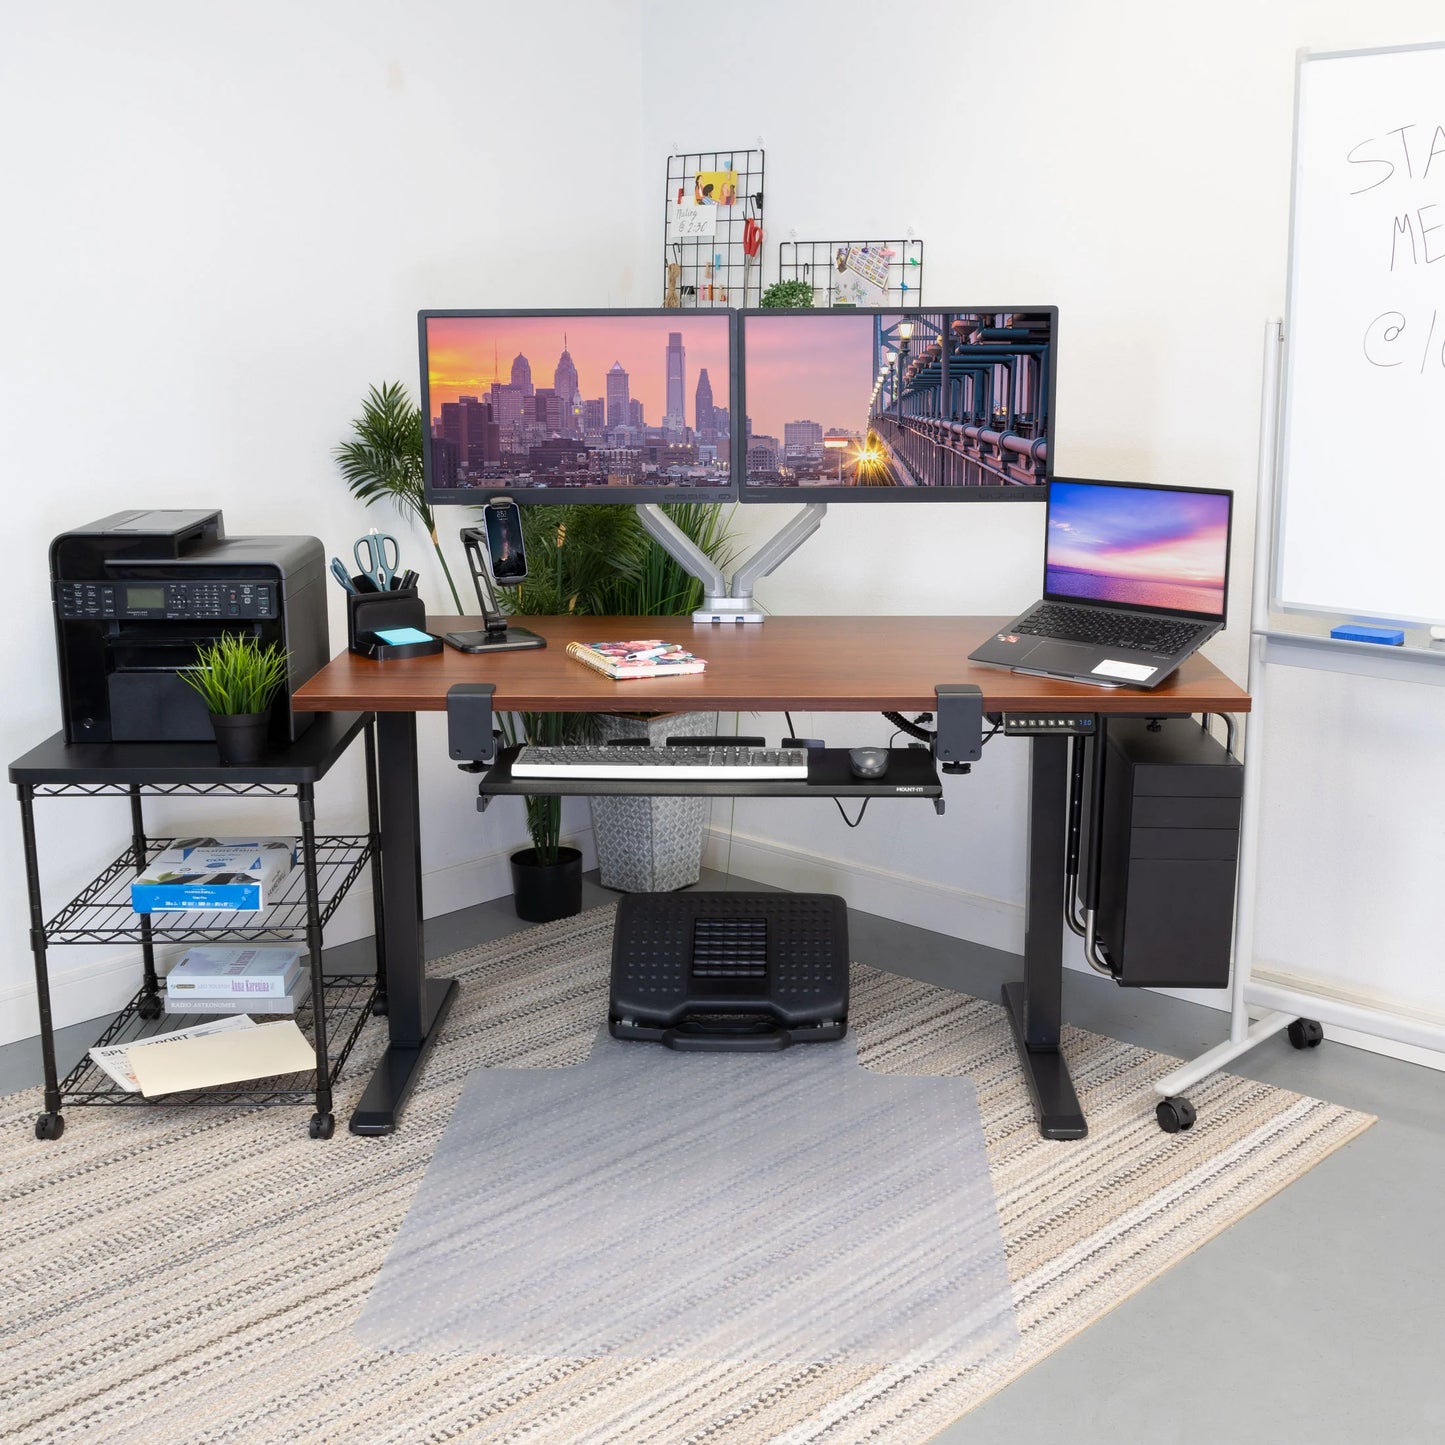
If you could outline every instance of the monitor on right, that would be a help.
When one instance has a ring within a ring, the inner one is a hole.
[[[1044,500],[1051,471],[1058,308],[1056,307],[852,308],[747,311],[740,314],[741,424],[735,445],[743,457],[743,502],[842,501]]]

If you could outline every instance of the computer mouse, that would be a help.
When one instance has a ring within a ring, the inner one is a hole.
[[[849,750],[850,766],[853,775],[863,779],[879,779],[887,772],[889,757],[888,749],[879,747],[862,747]]]

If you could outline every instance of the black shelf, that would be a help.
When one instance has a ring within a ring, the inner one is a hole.
[[[179,742],[67,743],[59,732],[9,765],[10,782],[31,785],[35,796],[186,793],[238,796],[254,793],[287,794],[319,780],[372,718],[370,713],[322,714],[282,751],[265,754],[257,763],[244,765],[221,764],[215,742]]]
[[[44,1074],[44,1111],[36,1120],[36,1138],[57,1140],[64,1131],[63,1105],[196,1106],[242,1108],[315,1101],[310,1137],[329,1138],[333,1132],[332,1087],[368,1016],[387,1011],[379,846],[380,837],[374,715],[357,713],[320,716],[298,739],[249,766],[222,766],[214,743],[67,744],[58,733],[9,765],[21,810],[31,943],[35,963]],[[133,1042],[219,1015],[166,1015],[163,1010],[164,983],[156,966],[155,944],[167,942],[263,941],[300,941],[310,958],[313,993],[292,1017],[310,1040],[315,1067],[280,1077],[147,1098],[120,1088],[86,1056],[61,1080],[55,1054],[47,949],[56,944],[131,943],[141,952],[142,987],[100,1037],[98,1045]],[[297,861],[270,905],[259,910],[170,911],[139,914],[131,908],[130,885],[138,870],[177,840],[147,835],[142,798],[177,794],[223,798],[246,796],[292,797],[297,809]],[[127,795],[131,814],[130,844],[46,924],[42,908],[34,809],[36,798],[93,797]],[[373,875],[377,969],[375,975],[322,975],[323,928],[368,863]],[[317,836],[314,788],[359,733],[365,738],[369,832],[361,835]]]
[[[942,785],[930,750],[919,748],[890,748],[887,775],[877,780],[863,780],[852,775],[848,748],[808,749],[809,774],[806,780],[730,780],[668,779],[663,768],[656,777],[633,780],[585,778],[512,778],[511,766],[518,750],[514,747],[500,751],[496,764],[479,779],[478,790],[484,796],[532,795],[597,796],[710,796],[898,798],[936,800],[942,796]],[[627,761],[627,752],[619,747],[619,762]]]
[[[256,911],[218,911],[204,914],[175,911],[136,914],[130,906],[130,884],[138,870],[132,849],[128,848],[44,926],[48,943],[143,942],[142,920],[148,920],[151,942],[264,941],[305,939],[307,921],[304,867],[300,858],[283,882],[281,895],[273,904]],[[372,855],[371,842],[367,835],[319,837],[315,840],[320,924],[323,928]],[[147,863],[177,840],[147,838]]]
[[[114,1106],[257,1107],[311,1103],[318,1091],[317,1070],[153,1097],[124,1090],[90,1059],[88,1051],[59,1084],[61,1106]],[[362,974],[327,975],[324,1002],[329,1045],[326,1086],[333,1086],[377,1000],[376,977]],[[131,1043],[225,1017],[214,1013],[150,1017],[150,997],[143,988],[96,1041],[95,1047]],[[269,1020],[291,1017],[313,1043],[315,1011],[310,997],[291,1015],[264,1015]]]

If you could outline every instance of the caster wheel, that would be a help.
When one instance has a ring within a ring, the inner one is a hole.
[[[1301,1018],[1289,1023],[1287,1031],[1289,1041],[1295,1049],[1317,1048],[1323,1040],[1322,1025],[1317,1021]]]
[[[330,1113],[323,1114],[317,1113],[312,1116],[309,1125],[309,1136],[314,1139],[328,1139],[333,1136],[335,1124],[334,1116]]]
[[[163,1011],[163,1004],[161,998],[157,995],[151,995],[142,999],[137,1007],[137,1012],[141,1018],[149,1020],[160,1017]]]
[[[1183,1097],[1169,1097],[1160,1101],[1156,1108],[1156,1118],[1161,1129],[1168,1133],[1186,1131],[1193,1127],[1197,1117],[1196,1111],[1188,1099]]]
[[[373,1001],[371,1008],[371,1012],[374,1017],[385,1017],[389,1015],[389,1001],[384,997],[379,997]]]
[[[35,1137],[40,1140],[58,1140],[64,1132],[64,1118],[59,1113],[46,1113],[37,1117],[35,1125]]]

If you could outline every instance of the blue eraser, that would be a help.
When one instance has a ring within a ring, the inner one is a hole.
[[[1387,645],[1404,645],[1404,631],[1399,629],[1353,624],[1347,624],[1333,627],[1329,636],[1336,639]]]
[[[421,642],[428,642],[433,640],[431,635],[418,629],[407,627],[376,631],[375,636],[384,643],[390,645],[398,645]]]

